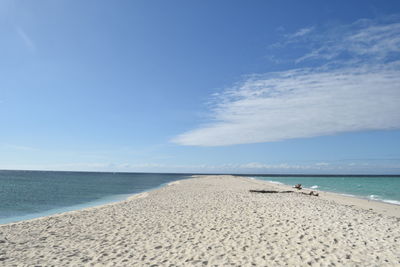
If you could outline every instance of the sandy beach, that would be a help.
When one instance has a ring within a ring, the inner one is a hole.
[[[336,194],[321,192],[318,197],[302,194],[297,191],[292,193],[252,193],[248,190],[286,191],[295,189],[248,178],[223,175],[211,176],[197,176],[192,179],[178,181],[159,189],[134,196],[122,202],[0,226],[0,266],[193,266],[281,266],[396,266],[400,266],[400,206],[341,196]]]

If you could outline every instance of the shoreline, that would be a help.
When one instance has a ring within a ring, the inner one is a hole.
[[[375,211],[391,216],[400,217],[400,205],[381,201],[377,200],[369,200],[369,199],[351,195],[346,195],[339,193],[308,188],[303,188],[300,192],[296,189],[289,185],[281,183],[276,183],[273,181],[263,180],[251,177],[247,177],[255,180],[265,182],[278,189],[285,190],[292,190],[299,193],[302,192],[309,192],[311,191],[318,192],[320,197],[323,199],[332,200],[338,203],[345,205],[353,205],[363,209],[369,210],[372,209]]]
[[[246,265],[375,265],[395,265],[400,263],[400,249],[398,243],[400,236],[400,218],[387,212],[395,205],[380,203],[384,210],[358,203],[353,205],[345,199],[324,192],[318,197],[296,193],[284,193],[288,186],[270,184],[266,181],[234,176],[221,175],[217,176],[196,176],[190,179],[177,180],[158,189],[140,193],[124,201],[0,226],[0,263],[7,265],[22,265],[88,266],[99,265],[130,266],[137,265],[181,266]],[[250,190],[277,190],[281,193],[251,193]]]
[[[60,212],[52,212],[43,216],[36,216],[31,218],[4,223],[0,223],[0,226],[19,223],[26,222],[43,218],[77,212],[95,208],[99,208],[110,205],[121,203],[138,198],[145,197],[146,193],[176,184],[178,184],[182,181],[190,179],[211,176],[230,176],[264,182],[283,190],[295,190],[292,186],[278,182],[259,179],[251,176],[231,175],[219,175],[195,174],[186,179],[182,179],[167,183],[162,184],[144,191],[132,194],[120,194],[125,196],[123,197],[105,202],[100,204],[104,198],[97,200],[72,206],[68,207],[64,207],[66,211],[61,211],[64,208],[59,208]],[[372,200],[359,196],[342,194],[340,193],[308,188],[303,188],[301,192],[315,191],[326,195],[319,195],[338,202],[345,205],[354,205],[366,209],[373,209],[376,211],[392,216],[400,217],[400,205],[398,204],[390,203],[378,200]],[[95,203],[99,201],[99,204],[92,205],[88,203]],[[49,211],[45,211],[40,213],[46,214]],[[108,196],[112,198],[120,195]],[[83,207],[75,209],[78,205]]]
[[[315,188],[309,187],[303,187],[303,189],[313,191],[315,191],[327,193],[348,197],[370,201],[400,206],[400,200],[388,199],[383,199],[371,198],[365,195],[359,195],[352,193],[344,193],[332,191],[328,191],[319,189],[319,187]],[[278,181],[259,179],[258,177],[250,176],[249,177],[250,179],[254,179],[268,182],[272,184],[287,186],[291,187],[292,185]],[[357,175],[356,177],[362,177]],[[399,177],[397,175],[393,177]],[[266,178],[268,177],[264,177],[262,178]]]
[[[186,180],[187,179],[182,179],[167,183],[164,183],[160,185],[137,193],[131,194],[121,194],[108,196],[97,200],[92,201],[71,206],[68,206],[45,211],[34,214],[44,214],[49,213],[46,215],[40,216],[36,216],[29,218],[32,214],[23,215],[23,216],[14,217],[12,218],[29,217],[26,219],[8,222],[2,223],[0,218],[0,227],[6,225],[15,224],[37,220],[53,216],[61,216],[65,214],[83,211],[88,210],[95,208],[99,208],[104,207],[111,205],[125,202],[136,198],[140,198],[140,196],[149,192],[157,190],[161,188],[169,186],[169,185],[182,180]],[[109,201],[103,202],[103,201],[108,198],[114,199]],[[59,210],[59,212],[52,212],[52,210]],[[77,209],[74,207],[79,207]],[[61,210],[66,209],[63,211]]]

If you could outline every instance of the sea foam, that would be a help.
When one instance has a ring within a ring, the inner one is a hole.
[[[283,185],[283,183],[275,181],[271,181],[267,180],[267,182],[275,184]]]

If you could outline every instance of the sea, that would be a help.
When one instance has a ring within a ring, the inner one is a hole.
[[[116,173],[94,172],[68,172],[46,171],[12,171],[4,170],[0,172],[0,224],[3,224],[25,220],[95,206],[123,200],[134,194],[154,189],[165,185],[173,181],[190,178],[191,174],[163,174],[141,173]]]
[[[331,192],[354,197],[400,205],[400,175],[398,176],[391,175],[375,176],[366,175],[362,176],[346,175],[313,176],[299,175],[290,175],[292,176],[279,175],[257,176],[252,176],[253,178],[271,182],[272,183],[288,185],[292,186],[298,184],[302,184],[302,187],[317,190]]]
[[[192,174],[179,174],[131,173],[83,172],[35,171],[18,171],[0,170],[0,224],[11,223],[64,212],[120,201],[125,199],[132,195],[161,187],[178,180],[191,178]],[[252,178],[268,181],[272,183],[279,183],[288,185],[301,184],[306,188],[337,193],[350,196],[400,205],[400,176],[314,176],[298,175],[294,176],[276,175],[253,175]]]

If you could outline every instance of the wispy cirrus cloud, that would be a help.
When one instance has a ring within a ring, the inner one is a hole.
[[[299,30],[293,34],[288,35],[287,38],[290,39],[294,39],[300,37],[302,37],[310,33],[314,30],[314,27],[306,27],[304,28],[303,28]]]
[[[311,44],[311,51],[300,57],[295,61],[298,63],[307,60],[313,59],[338,60],[351,59],[357,61],[363,61],[374,62],[384,60],[394,56],[399,53],[400,41],[400,22],[392,21],[390,22],[369,20],[363,19],[349,25],[342,25],[326,30],[307,35],[295,34],[290,36],[289,41],[297,45],[302,44]]]
[[[32,151],[37,150],[36,148],[28,146],[20,145],[7,144],[3,145],[5,148],[14,150],[23,151]]]
[[[323,60],[318,67],[305,67],[265,74],[249,75],[241,82],[217,96],[210,110],[212,120],[206,124],[182,134],[173,139],[173,142],[183,145],[202,146],[217,146],[276,141],[294,138],[303,138],[354,131],[395,129],[400,127],[400,117],[398,112],[400,107],[400,23],[396,21],[381,23],[369,20],[362,20],[353,24],[326,31],[326,40],[321,37],[324,33],[316,29],[310,30],[301,30],[288,37],[292,43],[298,38],[312,42],[312,50],[293,60],[298,63],[314,59]]]
[[[35,44],[29,35],[20,27],[16,27],[16,31],[18,35],[22,40],[25,45],[30,51],[34,52],[36,50],[36,46]]]

